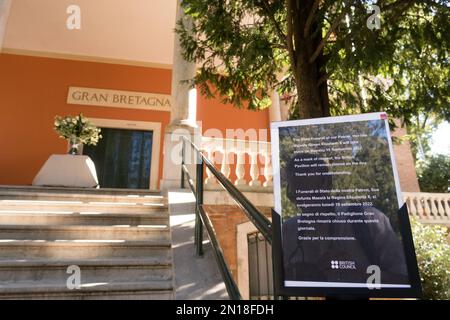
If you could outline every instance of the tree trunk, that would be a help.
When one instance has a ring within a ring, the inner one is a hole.
[[[298,118],[303,119],[330,116],[329,109],[327,81],[323,52],[320,53],[314,61],[310,61],[315,51],[322,39],[322,35],[320,30],[320,26],[315,22],[311,24],[310,31],[305,36],[304,32],[307,21],[315,1],[313,0],[291,0],[290,6],[292,21],[292,35],[294,47],[291,57],[296,85],[298,102],[292,115],[293,118]]]
[[[325,86],[319,84],[319,80],[321,77],[321,73],[319,69],[319,65],[317,59],[314,63],[309,63],[309,57],[311,56],[303,52],[309,52],[309,50],[302,50],[303,48],[298,51],[297,58],[298,63],[295,72],[295,76],[297,92],[298,102],[297,106],[299,110],[298,114],[301,119],[314,118],[328,116],[329,112],[327,105],[328,93],[325,80]]]

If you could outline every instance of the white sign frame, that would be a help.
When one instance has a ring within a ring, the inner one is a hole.
[[[402,237],[405,237],[405,229],[409,229],[406,239],[403,238],[407,266],[410,279],[410,284],[395,284],[381,283],[380,289],[378,293],[371,293],[369,286],[365,283],[331,282],[301,281],[286,281],[284,278],[279,280],[280,290],[284,290],[291,293],[296,292],[314,292],[320,294],[326,292],[333,294],[346,293],[351,293],[364,296],[368,295],[375,296],[383,295],[388,296],[404,295],[405,296],[415,296],[420,295],[420,283],[414,250],[414,246],[408,221],[405,226],[401,226],[402,232]],[[275,232],[281,232],[282,219],[281,184],[280,166],[279,133],[279,128],[323,124],[327,124],[351,122],[378,120],[384,120],[389,151],[390,155],[399,213],[405,208],[400,188],[400,183],[391,138],[387,114],[383,112],[365,114],[312,119],[288,121],[276,122],[271,122],[272,164],[273,168],[274,190],[274,214],[281,230]],[[280,248],[274,248],[274,252],[282,251],[281,233],[280,234]],[[283,269],[282,262],[278,261],[280,264],[279,268]]]

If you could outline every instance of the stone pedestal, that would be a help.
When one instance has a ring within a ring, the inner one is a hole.
[[[71,187],[86,188],[94,188],[98,186],[98,180],[94,163],[88,156],[78,155],[59,155],[55,154],[50,156],[44,165],[34,179],[32,185],[35,186]]]
[[[181,178],[182,146],[182,136],[194,142],[198,146],[200,145],[198,129],[191,126],[184,125],[178,124],[180,125],[171,125],[166,128],[164,140],[164,146],[163,179],[161,182],[161,189],[165,194],[169,189],[180,188]],[[195,179],[195,166],[196,160],[194,151],[190,146],[186,144],[185,153],[185,160],[193,179]]]

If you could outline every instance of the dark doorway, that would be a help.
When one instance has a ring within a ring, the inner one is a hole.
[[[118,188],[141,189],[149,189],[152,151],[152,143],[153,131],[147,131],[106,128],[102,128],[101,134],[103,137],[96,146],[84,146],[83,150],[83,154],[88,155],[94,162],[101,188]]]

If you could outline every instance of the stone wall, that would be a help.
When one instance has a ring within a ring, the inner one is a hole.
[[[420,188],[418,182],[414,161],[411,148],[409,141],[404,141],[401,143],[394,143],[393,147],[396,160],[397,168],[399,175],[401,191],[404,192],[420,192]],[[392,136],[400,138],[407,134],[406,129],[407,128],[401,127],[401,123],[397,121],[398,128],[393,132]]]
[[[235,205],[205,205],[204,208],[206,212],[209,216],[214,227],[220,244],[224,253],[225,259],[229,267],[235,281],[238,282],[237,269],[237,225],[250,221],[249,220],[239,207]],[[259,210],[269,218],[271,214],[271,209],[267,207],[258,207]]]

